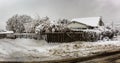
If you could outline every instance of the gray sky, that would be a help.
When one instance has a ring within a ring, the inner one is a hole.
[[[109,22],[114,21],[116,23],[120,22],[120,0],[0,0],[0,27],[1,29],[5,28],[5,23],[8,19],[9,18],[16,14],[25,14],[29,15],[33,17],[36,17],[36,15],[40,15],[38,16],[43,17],[47,16],[51,18],[53,20],[60,18],[65,18],[70,19],[75,18],[86,17],[90,17],[101,16],[103,17],[103,21],[105,22]]]

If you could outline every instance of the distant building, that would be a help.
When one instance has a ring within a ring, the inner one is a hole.
[[[0,31],[0,39],[3,38],[10,37],[8,36],[13,36],[13,33],[15,32],[11,31]]]
[[[92,29],[96,28],[100,26],[104,26],[104,24],[101,17],[90,17],[86,18],[78,18],[72,19],[70,23],[68,24],[67,25],[68,28],[73,29]]]

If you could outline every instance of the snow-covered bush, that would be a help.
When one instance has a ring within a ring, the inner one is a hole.
[[[115,29],[109,28],[111,27],[107,27],[103,26],[105,27],[99,27],[98,29],[103,32],[101,32],[102,37],[100,37],[104,40],[107,40],[111,39],[115,36],[116,32]]]
[[[50,24],[51,24],[49,18],[50,17],[44,17],[40,19],[41,24],[40,22],[35,28],[35,33],[48,32],[50,27],[51,27]]]
[[[35,33],[39,33],[43,31],[44,26],[45,25],[41,24],[37,26],[36,25],[35,32]]]

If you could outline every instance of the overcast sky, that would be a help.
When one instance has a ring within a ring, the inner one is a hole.
[[[74,18],[89,17],[101,16],[103,17],[103,21],[105,22],[109,22],[114,21],[116,23],[120,22],[120,0],[0,0],[0,28],[5,28],[5,23],[8,19],[9,18],[16,14],[25,14],[29,15],[33,17],[36,17],[36,15],[40,15],[38,16],[43,17],[47,16],[51,18],[52,20],[60,18],[65,18],[70,19]]]

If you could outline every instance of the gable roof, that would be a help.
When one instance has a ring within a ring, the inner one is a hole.
[[[100,19],[101,21],[101,17],[90,17],[86,18],[77,18],[70,20],[73,22],[74,21],[85,24],[89,26],[98,26],[99,24]]]

